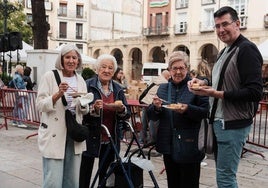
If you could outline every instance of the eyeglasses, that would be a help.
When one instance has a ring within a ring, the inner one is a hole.
[[[230,25],[236,21],[231,21],[233,22],[224,22],[220,24],[216,24],[214,27],[214,28],[219,29],[221,28],[219,27],[226,28]]]
[[[171,71],[176,72],[179,70],[181,71],[179,72],[183,72],[188,68],[184,67],[171,67]]]
[[[110,72],[114,71],[114,67],[112,66],[101,65],[100,68],[100,70],[104,70],[108,69],[109,73]]]

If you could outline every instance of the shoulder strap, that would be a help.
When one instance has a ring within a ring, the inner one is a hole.
[[[236,50],[236,49],[235,47],[224,63],[221,71],[218,84],[217,89],[218,91],[222,88],[224,75],[227,67],[231,58]],[[219,100],[218,98],[214,98],[211,112],[209,120],[209,123],[212,124],[214,120],[217,107],[218,100]]]
[[[60,85],[61,81],[59,74],[57,70],[52,70],[53,72],[58,85]],[[65,96],[64,95],[61,97],[63,105],[66,106],[67,106],[67,102]]]
[[[171,82],[168,82],[168,102],[171,102],[171,89],[172,85],[171,87]],[[173,111],[171,110],[169,110],[171,120],[170,123],[172,130],[174,128],[173,119]]]

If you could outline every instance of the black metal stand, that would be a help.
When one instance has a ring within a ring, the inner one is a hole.
[[[116,160],[117,162],[120,166],[126,180],[129,186],[129,188],[134,188],[134,186],[129,176],[128,175],[126,170],[119,155],[119,153],[117,149],[109,131],[107,127],[106,126],[102,124],[101,127],[104,128],[105,131],[108,136],[110,143],[110,145],[114,151],[116,156]],[[105,153],[102,161],[100,165],[100,168],[98,169],[91,186],[91,188],[94,188],[95,183],[96,183],[97,178],[100,172],[100,169],[102,169],[104,162],[108,154],[110,149],[108,147]],[[115,166],[111,166],[107,173],[105,177],[100,183],[98,186],[99,187],[104,187],[106,182],[109,177],[114,171]]]
[[[143,149],[148,147],[156,145],[154,144],[156,143],[151,143],[147,144],[142,147],[141,146],[137,138],[137,136],[133,128],[129,122],[125,122],[130,130],[132,134],[133,135],[131,140],[129,144],[125,154],[124,157],[127,157],[130,151],[132,145],[134,141],[135,141],[138,147],[138,149],[132,153],[129,157],[129,164],[131,161],[131,157],[135,154],[139,152],[139,156],[140,154],[145,160],[146,158],[146,157],[143,151]],[[152,171],[150,171],[148,172],[154,184],[155,188],[159,188],[159,187]],[[150,154],[151,150],[155,147],[151,147],[149,150],[148,157],[149,155],[148,159],[150,159],[149,156],[150,158]]]

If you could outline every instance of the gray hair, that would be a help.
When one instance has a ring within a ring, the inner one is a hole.
[[[189,63],[189,57],[186,52],[182,51],[174,51],[170,56],[168,64],[168,68],[170,69],[173,63],[177,61],[181,61],[182,60],[187,68],[189,68],[190,64]]]
[[[76,52],[78,56],[78,64],[76,69],[78,70],[82,69],[82,61],[81,56],[77,47],[73,44],[64,44],[62,47],[60,52],[56,60],[55,64],[55,68],[61,70],[65,69],[64,68],[62,64],[63,63],[62,61],[62,57],[66,54],[73,50],[76,51]]]
[[[104,54],[100,55],[97,59],[96,64],[96,68],[97,72],[99,72],[100,66],[102,61],[105,60],[109,60],[113,62],[114,66],[114,72],[113,72],[114,74],[117,69],[118,65],[117,66],[117,62],[115,58],[115,57],[109,54]]]
[[[17,72],[22,69],[23,71],[23,66],[21,65],[16,65],[15,70],[15,72]]]

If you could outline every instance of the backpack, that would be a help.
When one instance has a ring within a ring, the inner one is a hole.
[[[142,93],[139,97],[139,103],[142,104],[143,103],[142,100],[147,94],[152,87],[156,85],[155,83],[151,83]]]

